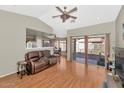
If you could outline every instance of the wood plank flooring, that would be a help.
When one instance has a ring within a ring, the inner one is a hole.
[[[53,66],[38,73],[33,75],[26,76],[26,75],[21,79],[18,78],[16,74],[11,75],[1,78],[0,79],[0,87],[15,88],[89,88],[102,87],[103,82],[106,78],[106,72],[104,68],[93,65],[88,64],[88,65],[83,64],[75,62],[67,62],[62,56],[60,64],[59,63]]]

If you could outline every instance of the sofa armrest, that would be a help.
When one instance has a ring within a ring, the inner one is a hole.
[[[27,63],[31,68],[31,74],[34,74],[35,72],[35,66],[34,62],[30,60],[31,61],[26,61]]]
[[[35,72],[35,65],[33,61],[30,61],[32,69],[32,74],[36,73]]]

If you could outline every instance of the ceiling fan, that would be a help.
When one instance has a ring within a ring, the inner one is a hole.
[[[69,11],[66,11],[67,7],[66,8],[65,6],[63,11],[60,7],[56,7],[58,11],[59,11],[63,14],[54,16],[52,18],[60,17],[62,20],[62,22],[64,22],[68,19],[70,18],[75,19],[77,19],[77,17],[70,15],[72,13],[76,11],[77,11],[77,7],[75,7]]]

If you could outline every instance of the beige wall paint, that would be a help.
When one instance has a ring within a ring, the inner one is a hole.
[[[124,7],[123,5],[118,16],[115,22],[116,22],[116,46],[121,47],[123,47],[124,49],[124,41],[122,37],[123,33],[121,32],[124,32],[124,29],[122,29],[122,25],[124,22]]]
[[[0,76],[3,75],[11,73],[16,71],[16,65],[17,61],[22,60],[24,60],[25,49],[26,33],[26,28],[29,28],[36,29],[36,30],[45,32],[52,33],[53,29],[46,24],[41,21],[38,19],[33,17],[25,16],[17,14],[4,11],[1,11],[0,9]]]
[[[114,46],[115,46],[115,22],[110,22],[106,23],[95,25],[92,26],[79,28],[71,30],[68,30],[67,35],[67,39],[68,43],[67,48],[67,60],[69,61],[71,58],[70,49],[71,51],[70,46],[70,37],[73,36],[77,36],[92,35],[103,34],[110,33],[110,41],[111,47]],[[110,51],[111,53],[112,51],[112,47]]]

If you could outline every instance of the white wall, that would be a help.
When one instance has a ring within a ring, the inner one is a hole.
[[[70,45],[70,37],[73,36],[77,36],[92,35],[103,34],[110,33],[110,41],[111,47],[114,46],[115,46],[115,22],[107,22],[109,23],[105,23],[91,26],[79,28],[71,30],[68,30],[67,37],[67,43],[68,41],[67,50],[67,59],[68,61],[71,59],[70,50],[71,52]],[[112,51],[112,47],[110,51],[111,53]]]
[[[0,76],[3,75],[11,73],[16,71],[16,65],[17,61],[25,59],[24,58],[26,43],[25,44],[26,39],[26,28],[29,28],[36,29],[36,30],[45,32],[52,33],[52,28],[47,25],[41,21],[39,19],[27,16],[25,16],[17,14],[4,11],[1,11],[0,9]]]

